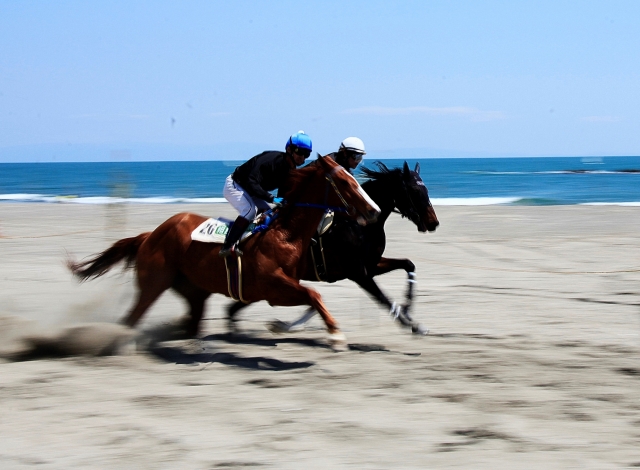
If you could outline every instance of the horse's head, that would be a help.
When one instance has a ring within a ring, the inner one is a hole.
[[[351,174],[338,164],[329,156],[322,157],[318,156],[317,165],[324,170],[326,178],[330,186],[327,196],[327,204],[339,207],[343,207],[349,215],[357,218],[359,224],[363,225],[376,221],[380,211],[379,207],[362,188],[358,182]]]
[[[366,193],[354,177],[330,157],[318,156],[316,161],[300,169],[292,171],[283,190],[284,198],[298,206],[303,205],[314,207],[328,207],[343,210],[350,215],[358,219],[358,223],[364,224],[375,221],[381,209]]]
[[[402,184],[402,189],[397,192],[396,201],[396,206],[400,213],[411,220],[417,227],[420,232],[430,231],[431,232],[435,231],[439,224],[435,211],[430,201],[427,188],[424,183],[419,174],[421,166],[417,163],[414,170],[410,170],[405,160],[401,174]]]

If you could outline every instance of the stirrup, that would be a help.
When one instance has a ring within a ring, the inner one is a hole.
[[[234,245],[228,248],[223,247],[219,252],[219,256],[223,258],[229,257],[228,256],[232,253],[234,253],[239,257],[243,255],[243,252],[239,249],[237,245]]]

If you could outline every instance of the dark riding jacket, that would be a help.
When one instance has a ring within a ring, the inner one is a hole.
[[[281,188],[287,179],[289,173],[292,169],[285,152],[275,151],[265,151],[249,160],[236,168],[232,175],[233,180],[239,184],[249,195],[262,199],[268,202],[273,202],[274,196],[268,192]]]
[[[347,163],[348,157],[345,156],[344,153],[340,154],[339,152],[334,152],[327,155],[329,156],[337,163],[342,166],[345,170],[351,174],[353,174],[353,170],[349,168],[348,161]]]

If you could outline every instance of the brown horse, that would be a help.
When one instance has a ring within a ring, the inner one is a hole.
[[[380,210],[350,174],[328,157],[318,157],[318,164],[291,171],[283,193],[287,204],[280,210],[280,214],[268,230],[255,234],[243,242],[243,298],[247,304],[265,300],[271,305],[284,306],[309,305],[321,315],[332,338],[335,342],[345,341],[336,322],[325,306],[318,292],[300,284],[301,276],[307,271],[306,256],[311,239],[327,207],[340,207],[364,223],[375,220]],[[120,240],[103,252],[86,261],[77,263],[70,261],[68,265],[74,275],[83,280],[100,276],[121,260],[125,260],[128,266],[135,266],[138,286],[137,302],[123,321],[126,325],[133,327],[158,297],[166,290],[172,288],[187,301],[190,307],[187,334],[191,336],[197,335],[206,300],[213,292],[229,296],[225,262],[218,254],[221,245],[192,241],[191,234],[206,218],[195,214],[181,213],[170,218],[153,231]]]

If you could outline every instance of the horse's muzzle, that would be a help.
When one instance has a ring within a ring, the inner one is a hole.
[[[436,221],[431,222],[431,220],[428,224],[421,221],[417,225],[418,231],[423,233],[428,231],[429,233],[436,231],[436,230],[439,225],[439,221],[436,220]]]

